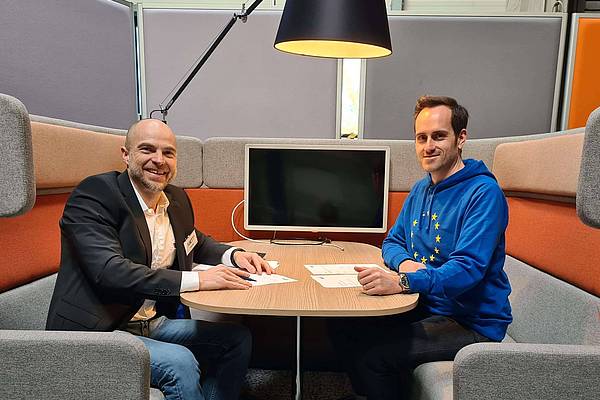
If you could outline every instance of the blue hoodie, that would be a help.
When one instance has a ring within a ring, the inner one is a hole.
[[[407,274],[411,291],[420,293],[420,302],[432,314],[449,316],[465,326],[497,342],[503,338],[512,319],[508,296],[511,290],[508,278],[503,269],[505,258],[505,231],[508,221],[508,207],[504,195],[495,178],[482,161],[466,159],[464,168],[438,183],[433,185],[430,174],[416,183],[406,200],[399,216],[383,243],[382,250],[384,260],[387,266],[397,271],[400,264],[406,260],[413,260],[425,264],[426,268]]]

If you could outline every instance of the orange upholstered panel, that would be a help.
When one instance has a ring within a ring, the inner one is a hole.
[[[52,195],[38,196],[34,208],[25,215],[17,217],[0,219],[0,242],[3,246],[2,253],[3,260],[0,275],[0,292],[16,287],[53,273],[57,272],[60,259],[60,237],[59,220],[62,214],[68,195],[62,194],[60,195]]]
[[[600,105],[600,81],[598,78],[598,70],[600,63],[600,19],[579,17],[577,39],[572,82],[572,89],[570,99],[570,105],[568,119],[568,128],[573,128],[585,126],[590,113]]]
[[[225,242],[243,240],[234,231],[231,225],[231,213],[233,209],[243,198],[243,189],[218,189],[202,188],[200,189],[186,189],[193,205],[197,228],[217,240]],[[334,240],[357,241],[380,246],[385,236],[384,234],[327,233],[327,238]],[[408,193],[399,192],[389,193],[388,216],[388,230],[393,225]],[[243,205],[237,209],[234,220],[236,227],[243,235],[254,238],[270,238],[271,231],[246,231],[243,227]],[[306,238],[315,238],[319,235],[308,232],[295,233],[291,232],[277,232],[277,238],[287,238],[299,236]]]
[[[197,229],[217,240],[226,242],[237,240],[242,240],[242,238],[236,235],[231,225],[231,213],[233,209],[244,197],[242,189],[218,189],[201,188],[197,189],[185,189],[191,201],[194,211],[195,220]],[[241,205],[237,211],[235,220],[237,229],[243,234],[248,236],[250,233],[243,229],[243,209]]]
[[[574,205],[570,204],[539,200],[509,197],[509,225],[507,231],[507,253],[524,262],[595,295],[600,295],[600,265],[597,261],[597,254],[600,247],[600,230],[594,229],[585,225],[578,219]]]

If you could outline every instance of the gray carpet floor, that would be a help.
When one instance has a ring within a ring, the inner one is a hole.
[[[259,400],[288,400],[292,399],[294,395],[295,375],[294,371],[287,371],[254,369],[250,369],[246,377],[246,381],[244,387],[244,392],[250,396],[247,397]],[[302,388],[302,396],[303,400],[335,400],[353,393],[349,380],[345,373],[331,372],[315,372],[309,371],[303,373]]]

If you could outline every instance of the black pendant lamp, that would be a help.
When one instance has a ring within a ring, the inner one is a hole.
[[[392,52],[385,0],[287,0],[285,6],[274,45],[276,49],[290,53],[310,56],[340,58],[371,58],[389,56]]]

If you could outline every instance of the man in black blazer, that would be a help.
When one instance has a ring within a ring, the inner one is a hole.
[[[147,119],[133,124],[128,131],[121,155],[128,169],[123,173],[111,172],[86,178],[74,190],[67,202],[61,221],[61,263],[46,326],[50,330],[109,331],[119,329],[138,335],[151,353],[151,386],[160,388],[166,399],[237,399],[251,352],[251,336],[246,328],[232,324],[216,323],[187,319],[174,319],[179,304],[179,292],[195,290],[248,289],[252,286],[245,279],[252,272],[272,272],[269,264],[257,255],[219,243],[194,228],[194,214],[188,197],[182,189],[168,184],[176,175],[177,161],[175,136],[167,125],[157,120]],[[191,271],[192,262],[219,265],[206,271]]]

